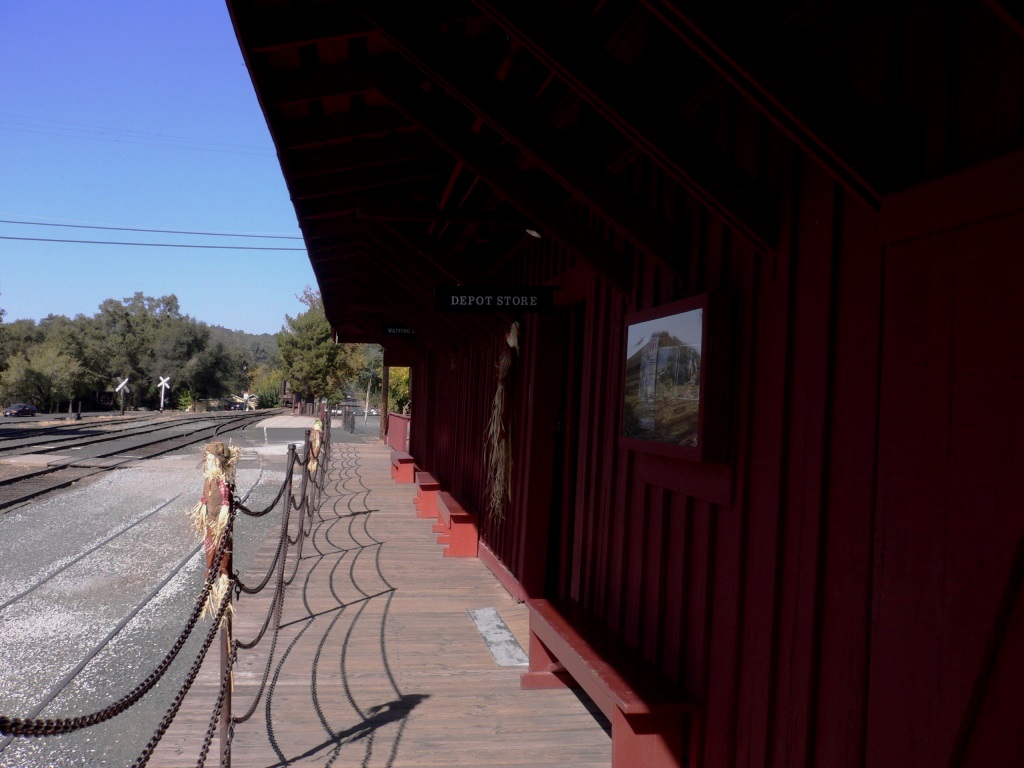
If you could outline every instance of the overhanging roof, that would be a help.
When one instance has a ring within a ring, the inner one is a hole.
[[[626,291],[632,274],[629,253],[641,252],[672,270],[687,238],[670,216],[649,207],[641,191],[623,183],[620,171],[641,156],[763,252],[775,248],[778,201],[717,148],[713,129],[701,125],[700,108],[718,89],[728,85],[830,170],[836,178],[876,206],[883,191],[880,175],[867,154],[875,129],[873,116],[809,52],[798,34],[800,14],[815,3],[759,3],[756,20],[746,4],[742,26],[722,3],[636,2],[526,2],[522,0],[318,2],[314,0],[227,0],[239,41],[270,128],[330,321],[340,340],[402,344],[382,330],[388,324],[414,328],[418,339],[461,338],[492,332],[493,318],[439,315],[432,307],[435,285],[498,282],[532,240],[528,229],[555,243]]]

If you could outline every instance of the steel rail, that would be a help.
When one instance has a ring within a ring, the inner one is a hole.
[[[66,690],[80,673],[98,656],[131,621],[159,596],[166,587],[196,556],[204,545],[200,543],[194,546],[145,598],[129,611],[107,635],[80,659],[78,663],[51,688],[23,718],[30,720],[36,718]],[[173,497],[142,517],[81,554],[61,568],[51,573],[31,587],[1,605],[0,611],[41,586],[59,574],[159,512],[181,497],[181,493]],[[263,475],[264,467],[260,466],[257,478],[241,498],[244,502],[259,485]],[[14,736],[8,735],[0,738],[0,754],[10,745]],[[262,456],[258,457],[262,465]]]
[[[184,435],[178,434],[144,443],[122,447],[117,450],[95,456],[69,459],[64,462],[0,481],[0,510],[6,509],[87,478],[119,468],[131,462],[149,459],[206,440],[219,434],[237,430],[266,417],[262,414],[258,416],[241,416],[230,420],[227,425],[219,424],[213,426],[213,435],[208,434],[212,425],[206,425]],[[81,466],[81,464],[112,458],[128,452],[134,454],[104,466]],[[22,483],[28,483],[29,491],[15,495],[3,494],[4,488],[15,488]],[[31,487],[36,480],[42,483]],[[152,450],[153,446],[161,446]]]
[[[208,415],[190,415],[186,417],[158,421],[146,420],[141,423],[121,425],[116,429],[104,429],[85,435],[64,438],[57,436],[61,442],[54,444],[53,431],[61,428],[55,427],[35,432],[27,438],[13,437],[0,442],[0,455],[16,454],[27,449],[34,454],[49,453],[122,439],[136,435],[143,435],[172,428],[178,426],[199,423],[215,424],[218,420],[237,418],[240,416],[220,417]],[[246,416],[253,415],[250,411]]]

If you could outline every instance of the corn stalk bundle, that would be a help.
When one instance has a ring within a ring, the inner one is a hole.
[[[505,506],[511,499],[512,475],[512,458],[511,435],[506,412],[506,406],[509,375],[514,359],[513,353],[518,354],[518,323],[513,323],[506,337],[506,347],[502,350],[497,367],[497,384],[485,437],[486,478],[487,482],[487,505],[486,510],[489,517],[500,522],[505,518]]]
[[[237,446],[227,446],[223,443],[215,442],[206,446],[203,465],[204,475],[203,493],[199,501],[190,511],[192,526],[198,538],[203,542],[208,561],[224,537],[231,515],[231,495],[235,477],[235,472],[240,452]],[[229,586],[229,576],[225,573],[221,573],[214,584],[203,610],[203,616],[216,614]],[[225,612],[225,620],[232,607]]]
[[[321,451],[323,432],[323,422],[318,418],[314,423],[310,436],[309,458],[308,463],[309,474],[315,474],[319,465],[319,456]]]

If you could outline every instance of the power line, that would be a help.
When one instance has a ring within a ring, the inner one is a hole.
[[[113,245],[118,246],[152,247],[216,249],[237,250],[280,251],[306,251],[306,248],[247,246],[211,245],[168,243],[145,243],[135,242],[99,241],[47,238],[39,238],[4,236],[0,236],[0,240],[81,244]]]
[[[26,225],[86,229],[148,233],[175,234],[208,236],[242,238],[302,240],[301,236],[268,235],[210,232],[117,227],[107,226],[41,222],[36,221],[0,219],[0,223]]]
[[[168,148],[193,149],[255,155],[268,155],[273,153],[273,149],[268,147],[221,141],[191,138],[105,126],[101,126],[0,112],[0,130],[6,130],[43,135],[52,135],[155,146]]]

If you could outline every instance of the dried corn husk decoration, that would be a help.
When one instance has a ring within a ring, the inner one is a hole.
[[[196,535],[203,541],[207,564],[207,577],[209,577],[216,551],[230,522],[231,514],[231,496],[239,454],[238,446],[228,446],[220,442],[207,444],[203,462],[204,478],[203,492],[199,502],[191,509],[190,515]],[[213,586],[203,610],[203,615],[215,615],[226,592],[230,587],[230,578],[228,574],[229,553],[225,552],[221,560],[221,572]],[[233,610],[230,605],[225,613],[225,618]]]
[[[231,588],[231,580],[227,573],[222,573],[217,576],[212,585],[210,593],[202,611],[201,618],[205,618],[208,614],[211,618],[216,615],[222,602]],[[225,618],[229,613],[233,614],[233,606],[229,604],[225,611]]]
[[[309,455],[308,466],[310,475],[315,474],[319,465],[319,457],[322,445],[323,429],[323,422],[318,418],[314,423],[310,435]]]
[[[497,384],[485,437],[485,457],[487,464],[487,515],[499,522],[504,519],[506,503],[511,500],[512,475],[512,457],[510,427],[506,412],[507,391],[509,384],[509,375],[514,359],[519,350],[518,338],[519,322],[513,322],[505,338],[506,344],[499,358]]]

